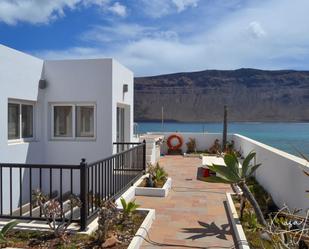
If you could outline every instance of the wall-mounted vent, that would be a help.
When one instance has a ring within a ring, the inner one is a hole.
[[[47,81],[45,79],[41,79],[39,82],[39,88],[41,89],[45,89],[47,86]]]
[[[129,92],[128,91],[128,84],[124,84],[123,87],[123,93]]]

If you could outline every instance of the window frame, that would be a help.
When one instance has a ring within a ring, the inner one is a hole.
[[[91,141],[96,140],[96,125],[97,119],[96,108],[96,104],[94,103],[83,103],[79,102],[77,103],[50,103],[51,109],[50,107],[51,115],[51,123],[50,121],[51,127],[50,132],[51,132],[50,136],[51,140],[58,141]],[[55,136],[54,131],[54,107],[58,107],[56,106],[68,106],[72,107],[72,136],[68,137],[59,137]],[[76,112],[77,108],[75,107],[93,107],[94,111],[93,110],[94,120],[94,135],[91,137],[78,137],[77,134],[77,117]]]
[[[24,100],[20,100],[8,99],[7,108],[7,139],[9,143],[10,143],[31,142],[35,140],[36,124],[35,122],[36,118],[36,107],[35,102],[31,101]],[[19,106],[19,138],[13,139],[9,139],[8,132],[9,134],[8,120],[9,110],[8,105],[11,104],[15,104]],[[23,135],[22,122],[23,122],[22,117],[22,108],[23,104],[25,107],[25,105],[32,106],[32,137],[25,137],[24,139]]]

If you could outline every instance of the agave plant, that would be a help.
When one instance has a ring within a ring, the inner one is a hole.
[[[226,154],[224,157],[224,161],[226,165],[215,165],[209,166],[209,169],[217,173],[217,176],[211,176],[206,178],[206,182],[211,182],[231,184],[235,184],[241,188],[243,195],[249,202],[252,206],[254,210],[258,220],[261,225],[266,226],[266,222],[262,212],[259,205],[253,195],[250,191],[246,183],[246,182],[253,174],[261,164],[257,164],[253,165],[251,163],[252,159],[256,156],[256,153],[250,152],[244,160],[241,168],[239,167],[239,163],[237,158],[234,153],[230,154]]]

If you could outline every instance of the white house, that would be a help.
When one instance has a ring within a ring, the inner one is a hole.
[[[114,59],[61,60],[53,61],[44,61],[4,46],[0,45],[0,162],[62,164],[78,164],[81,158],[86,158],[88,162],[100,159],[113,154],[113,142],[120,141],[132,141],[133,131],[133,73]]]

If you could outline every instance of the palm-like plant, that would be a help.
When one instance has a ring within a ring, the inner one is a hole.
[[[242,191],[245,198],[249,201],[253,208],[256,214],[258,220],[261,225],[266,226],[266,222],[264,218],[263,214],[256,200],[253,195],[250,191],[246,183],[246,180],[253,175],[253,174],[261,164],[257,164],[253,165],[251,163],[252,159],[256,156],[256,153],[250,152],[244,160],[241,168],[239,167],[239,163],[237,158],[234,153],[230,154],[226,154],[224,157],[224,161],[226,165],[215,165],[209,166],[209,169],[217,173],[217,176],[211,176],[206,178],[206,182],[211,182],[231,184],[235,184],[240,187]]]
[[[149,176],[148,180],[153,184],[148,184],[147,188],[148,187],[156,187],[160,186],[160,184],[164,183],[167,179],[168,175],[164,168],[159,165],[159,163],[158,162],[155,166],[151,164],[148,165],[148,172]]]
[[[124,217],[128,217],[129,216],[136,211],[136,210],[140,205],[137,204],[136,205],[135,200],[134,201],[126,202],[127,201],[123,198],[121,198],[121,202],[123,209],[123,213]]]
[[[159,182],[165,181],[167,177],[167,174],[163,168],[159,167],[160,168],[156,168],[158,169],[154,172],[153,179],[156,184]]]

